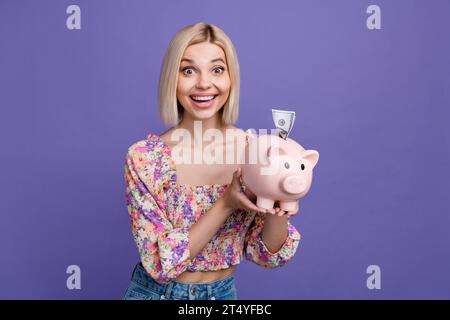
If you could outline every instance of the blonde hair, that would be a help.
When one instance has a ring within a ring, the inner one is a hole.
[[[240,76],[239,65],[236,51],[234,46],[230,39],[223,30],[211,24],[200,23],[186,26],[175,34],[170,43],[165,54],[160,72],[158,96],[160,115],[165,124],[174,126],[177,125],[182,118],[183,108],[178,102],[176,93],[180,63],[185,50],[190,45],[205,42],[209,42],[217,45],[223,49],[228,67],[231,84],[229,96],[224,106],[221,110],[222,114],[222,122],[227,125],[235,123],[238,117],[240,84]]]

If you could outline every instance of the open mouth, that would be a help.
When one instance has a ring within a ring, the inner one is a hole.
[[[217,97],[217,95],[201,96],[199,96],[191,95],[190,98],[197,106],[202,107],[208,107],[211,105],[213,100]]]
[[[204,102],[208,102],[214,99],[218,95],[212,95],[208,96],[190,96],[190,98],[196,102],[200,102],[200,103]]]
[[[208,102],[215,99],[218,96],[216,95],[212,95],[208,96],[189,96],[190,98],[196,102]]]

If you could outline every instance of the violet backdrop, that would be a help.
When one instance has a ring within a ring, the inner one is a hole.
[[[241,67],[241,90],[239,128],[272,128],[271,108],[295,110],[298,115],[291,136],[306,147],[321,152],[310,193],[302,202],[299,214],[291,220],[303,236],[295,258],[283,268],[268,270],[246,261],[238,267],[236,277],[239,299],[450,299],[450,139],[450,44],[450,1],[401,0],[279,1],[145,1],[141,0],[101,1],[26,1],[0,0],[0,121],[2,182],[0,186],[0,299],[121,299],[138,258],[125,205],[123,167],[127,147],[150,134],[165,131],[157,110],[157,84],[163,55],[172,36],[185,25],[201,21],[216,24],[228,34],[236,47]],[[82,30],[68,30],[66,9],[72,3],[81,7]],[[381,31],[366,28],[367,8],[372,3],[381,7]],[[66,268],[73,263],[81,268],[81,290],[68,290]],[[368,290],[366,267],[377,264],[381,269],[381,290]]]

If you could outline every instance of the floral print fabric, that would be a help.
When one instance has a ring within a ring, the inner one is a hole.
[[[214,185],[190,186],[177,183],[175,163],[172,158],[170,149],[159,136],[151,134],[144,140],[138,141],[128,148],[125,165],[126,204],[131,223],[132,234],[140,255],[142,264],[152,278],[161,283],[167,283],[185,271],[214,271],[227,268],[237,264],[244,258],[266,268],[273,268],[285,265],[295,254],[301,236],[292,224],[288,221],[288,237],[278,252],[272,253],[267,249],[261,237],[264,221],[264,214],[243,210],[238,210],[232,213],[210,241],[194,259],[190,259],[189,229],[200,217],[208,211],[219,197],[225,192],[227,185]]]

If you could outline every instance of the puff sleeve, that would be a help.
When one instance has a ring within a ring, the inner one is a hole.
[[[275,254],[269,251],[263,241],[261,236],[264,225],[264,214],[260,213],[256,213],[253,221],[245,235],[244,242],[244,248],[245,258],[265,268],[274,268],[283,266],[293,258],[299,243],[301,236],[295,227],[288,221],[288,235],[282,247]]]
[[[164,168],[167,164],[164,160],[164,154],[159,150],[154,153],[147,140],[133,144],[127,151],[125,167],[126,203],[131,223],[131,228],[134,240],[138,248],[142,264],[151,277],[160,283],[165,283],[175,278],[186,270],[190,263],[189,231],[188,227],[175,228],[167,216],[167,202],[165,198],[163,185],[164,181]]]

